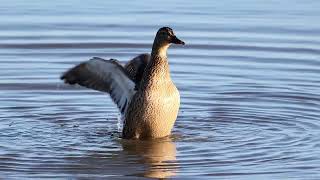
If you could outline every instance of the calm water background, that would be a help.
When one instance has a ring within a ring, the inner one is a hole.
[[[164,1],[160,3],[153,1],[128,1],[124,3],[93,0],[87,2],[71,0],[64,2],[0,0],[0,177],[5,179],[62,178],[80,179],[89,178],[128,179],[146,177],[168,177],[180,179],[192,178],[215,179],[320,179],[320,23],[320,1],[315,0],[297,1],[288,0],[278,1],[229,0],[225,1]],[[141,53],[149,52],[157,29],[163,26],[171,26],[178,36],[188,44],[184,47],[174,46],[168,51],[172,77],[180,90],[182,101],[180,112],[171,138],[152,142],[135,142],[120,140],[118,132],[118,111],[107,95],[83,88],[66,86],[58,79],[61,73],[72,66],[93,56],[118,59],[124,62]]]

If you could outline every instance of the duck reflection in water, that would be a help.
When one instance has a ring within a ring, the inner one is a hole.
[[[104,177],[114,177],[110,179],[120,178],[124,176],[156,178],[169,178],[176,175],[179,169],[179,165],[176,159],[176,146],[170,137],[169,137],[146,141],[136,140],[117,139],[110,142],[112,144],[106,144],[95,150],[90,150],[79,156],[72,155],[65,157],[65,165],[62,171],[67,174],[71,174],[78,177],[81,174],[98,174]],[[48,163],[45,163],[36,168],[48,167]]]
[[[159,139],[146,141],[134,140],[121,140],[122,148],[123,146],[123,151],[129,155],[137,155],[140,159],[138,163],[142,164],[147,166],[144,173],[138,174],[140,176],[155,178],[167,178],[173,176],[177,173],[178,169],[178,164],[176,160],[176,146],[169,137]]]

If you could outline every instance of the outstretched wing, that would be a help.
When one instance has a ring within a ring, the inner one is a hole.
[[[125,112],[132,97],[135,93],[135,83],[130,78],[127,74],[126,70],[115,60],[105,60],[101,58],[95,57],[87,61],[82,63],[72,68],[63,74],[61,78],[65,83],[72,84],[78,84],[85,87],[92,89],[109,93],[112,99],[117,105],[119,109],[122,114]]]
[[[133,59],[127,63],[124,67],[128,74],[131,79],[135,82],[137,86],[139,85],[142,79],[144,71],[146,67],[150,60],[150,55],[148,54],[141,54]]]

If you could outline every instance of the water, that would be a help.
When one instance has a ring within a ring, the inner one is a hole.
[[[221,2],[207,1],[173,1],[154,2],[146,1],[109,2],[95,0],[85,3],[73,0],[64,2],[30,1],[1,1],[0,15],[0,177],[4,179],[43,179],[48,178],[75,179],[96,178],[119,179],[139,179],[143,177],[167,177],[181,179],[320,179],[320,46],[319,1],[274,1],[262,2],[247,0],[241,2],[230,0]],[[172,76],[181,93],[182,106],[171,138],[148,142],[127,141],[120,139],[117,126],[119,115],[116,108],[107,95],[79,87],[66,86],[58,79],[62,72],[80,62],[95,56],[118,59],[124,62],[141,53],[149,52],[156,30],[163,26],[171,26],[178,36],[188,44],[184,47],[174,46],[168,51]]]

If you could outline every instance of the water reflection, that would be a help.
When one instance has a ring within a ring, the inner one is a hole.
[[[169,138],[164,138],[162,139],[149,141],[129,140],[118,139],[113,141],[100,147],[96,147],[91,150],[85,152],[80,149],[81,155],[76,155],[72,153],[64,157],[63,164],[59,163],[59,165],[61,172],[72,176],[66,176],[67,178],[77,176],[80,174],[97,174],[98,176],[109,177],[121,177],[125,176],[157,178],[168,178],[174,176],[178,173],[179,165],[176,159],[176,144]],[[55,171],[56,164],[49,164],[44,159],[44,163],[35,165],[30,171],[37,172],[41,171],[44,166],[46,171]],[[54,172],[46,172],[50,174]]]
[[[122,148],[123,146],[123,151],[131,155],[136,155],[141,158],[139,161],[139,163],[147,166],[145,170],[141,175],[145,177],[160,178],[167,178],[175,175],[178,169],[178,165],[176,159],[176,147],[170,138],[164,138],[162,139],[149,141],[129,140],[121,140]]]

